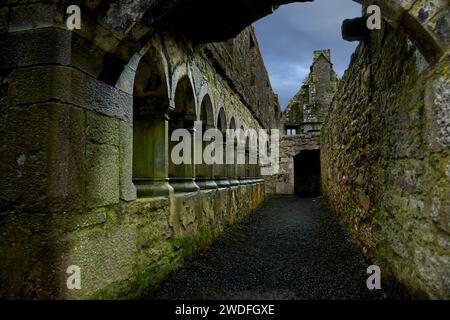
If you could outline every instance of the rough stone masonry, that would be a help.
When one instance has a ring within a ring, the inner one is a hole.
[[[138,298],[150,287],[159,283],[193,254],[212,241],[227,224],[235,223],[251,213],[265,200],[265,184],[256,165],[199,167],[174,165],[169,159],[169,134],[178,128],[192,130],[194,120],[202,120],[207,128],[271,129],[280,127],[281,113],[277,98],[273,92],[250,23],[271,13],[279,5],[296,1],[282,0],[185,1],[179,0],[73,0],[7,0],[0,3],[0,297],[5,298]],[[443,0],[365,0],[357,2],[381,6],[384,22],[382,31],[373,31],[359,46],[333,100],[321,134],[321,155],[322,193],[340,220],[382,269],[403,284],[412,295],[429,298],[450,298],[449,183],[450,179],[449,52],[449,3]],[[74,4],[81,8],[82,18],[81,29],[67,30],[66,8]],[[66,270],[73,265],[79,266],[82,274],[80,290],[69,290]]]
[[[368,39],[360,44],[352,58],[351,64],[342,79],[321,133],[321,165],[323,193],[330,207],[353,236],[382,269],[385,275],[393,277],[403,284],[413,297],[450,299],[450,86],[448,46],[450,42],[448,1],[407,1],[408,13],[401,12],[396,23],[384,23],[382,29],[371,33]],[[442,48],[435,51],[431,45],[423,49],[418,41],[424,37]],[[414,17],[421,21],[419,26],[414,21]]]

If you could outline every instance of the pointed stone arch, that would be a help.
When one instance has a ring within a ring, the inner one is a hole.
[[[200,105],[199,118],[203,125],[208,127],[209,128],[215,127],[214,126],[214,109],[212,100],[209,94],[205,94],[201,99]]]
[[[168,196],[173,190],[168,184],[168,155],[167,151],[168,139],[168,120],[167,115],[170,103],[169,96],[168,66],[166,57],[160,49],[152,45],[148,45],[132,58],[119,79],[118,85],[125,91],[131,91],[133,95],[133,144],[132,149],[133,161],[133,181],[137,189],[138,197],[161,196]]]
[[[195,182],[195,156],[196,158],[195,149],[194,128],[197,117],[195,93],[190,77],[186,74],[177,73],[173,78],[176,79],[173,88],[173,108],[170,109],[169,134],[170,139],[169,148],[170,159],[169,164],[169,175],[170,183],[176,192],[195,192],[199,190],[199,186]],[[187,163],[183,161],[180,165],[174,159],[175,154],[172,152],[174,148],[181,140],[176,140],[173,134],[180,131],[177,129],[185,130],[187,134],[186,137],[190,141],[184,141],[189,149],[183,149],[183,158],[185,152],[188,152]]]
[[[203,158],[203,153],[206,147],[210,142],[206,142],[202,140],[202,146],[197,149],[199,153],[201,150],[201,154],[198,154],[198,157],[202,157],[202,164],[196,164],[196,182],[198,186],[202,189],[215,189],[218,187],[214,180],[214,166],[211,164],[206,164]],[[203,91],[199,105],[200,105],[199,118],[202,128],[202,139],[205,132],[210,129],[214,129],[214,110],[213,103],[209,94]]]
[[[227,128],[227,119],[225,111],[223,107],[221,107],[217,115],[216,125],[217,129],[221,130],[223,133]]]

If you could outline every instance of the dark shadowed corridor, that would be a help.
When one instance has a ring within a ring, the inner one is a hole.
[[[162,285],[158,291],[149,298],[158,299],[377,299],[385,297],[383,290],[371,291],[366,288],[366,270],[370,263],[365,260],[359,250],[340,226],[332,215],[328,213],[322,198],[302,198],[291,196],[270,198],[257,212],[242,223],[229,228],[213,245],[196,259],[188,264]]]

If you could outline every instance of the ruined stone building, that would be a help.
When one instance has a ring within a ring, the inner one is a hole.
[[[295,193],[294,169],[296,151],[281,161],[282,177],[261,177],[259,164],[249,164],[251,154],[245,149],[246,165],[194,165],[174,163],[170,156],[174,143],[170,137],[176,129],[185,128],[194,136],[194,122],[202,119],[203,129],[282,129],[282,115],[266,71],[251,24],[279,7],[295,0],[191,0],[73,0],[7,0],[0,3],[0,298],[139,298],[222,232],[225,226],[241,221],[263,203],[267,193]],[[311,74],[283,118],[288,134],[282,140],[289,150],[313,150],[316,164],[320,145],[320,189],[331,210],[368,255],[383,271],[383,279],[394,278],[415,297],[450,298],[450,111],[449,2],[436,0],[362,0],[363,10],[371,3],[380,6],[383,16],[382,29],[369,32],[353,27],[345,37],[361,41],[342,80],[337,83],[328,51],[316,53]],[[81,268],[82,289],[70,291],[66,282],[71,265]],[[69,29],[70,5],[77,5],[81,11],[81,28]],[[298,158],[300,168],[311,163]]]
[[[311,132],[320,130],[330,107],[332,99],[336,91],[339,80],[334,70],[331,61],[331,51],[329,49],[314,51],[313,62],[310,68],[310,72],[297,94],[290,100],[283,114],[282,121],[286,136],[294,136],[298,134]]]
[[[320,194],[320,131],[330,108],[333,97],[337,90],[339,80],[333,68],[331,60],[331,51],[327,49],[314,51],[312,64],[310,68],[310,72],[297,93],[289,102],[282,116],[281,124],[283,135],[280,142],[280,169],[277,174],[266,179],[268,193],[275,194],[298,194],[304,196],[316,196]]]

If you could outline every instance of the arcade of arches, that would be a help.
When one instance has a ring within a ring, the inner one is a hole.
[[[306,121],[294,137],[282,136],[280,165],[283,171],[281,176],[261,177],[259,164],[233,165],[173,164],[170,155],[175,142],[170,139],[173,130],[184,128],[194,135],[194,121],[202,120],[203,129],[285,129],[277,95],[272,90],[251,23],[273,11],[278,5],[299,1],[273,0],[217,1],[214,5],[204,0],[186,8],[186,1],[121,1],[117,0],[77,1],[84,16],[81,30],[68,31],[65,22],[67,1],[5,1],[0,4],[0,215],[0,296],[8,298],[136,298],[166,277],[194,253],[210,243],[227,225],[239,222],[262,204],[267,196],[277,193],[316,195],[319,187],[331,210],[371,258],[416,297],[447,298],[450,291],[450,220],[449,43],[449,4],[442,0],[385,0],[359,1],[362,5],[379,4],[384,15],[383,29],[372,32],[361,42],[322,119]],[[82,290],[68,290],[66,269],[73,264],[82,269]],[[219,19],[217,11],[224,15],[240,12],[236,19]],[[312,182],[308,191],[301,187],[306,175]],[[191,157],[197,157],[196,147],[193,143]],[[247,148],[244,156],[248,161],[252,156]],[[320,146],[320,169],[317,159]]]

